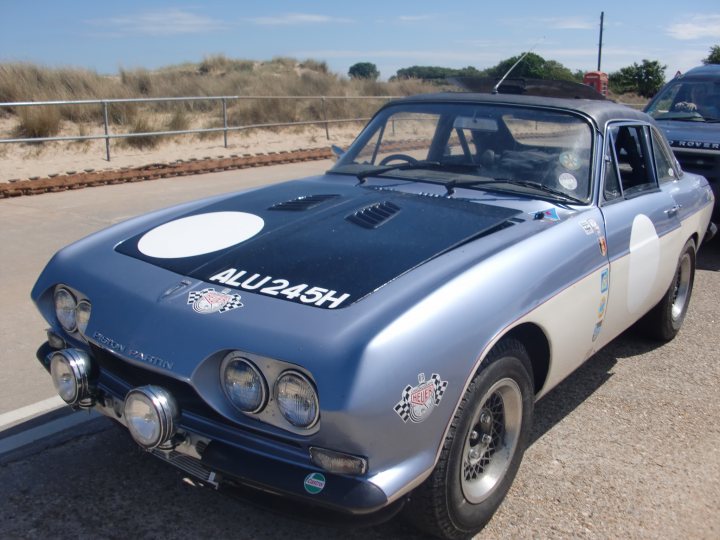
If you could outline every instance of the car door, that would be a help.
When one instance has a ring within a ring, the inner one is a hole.
[[[613,339],[658,303],[670,284],[684,240],[680,233],[679,206],[669,191],[660,188],[651,146],[650,128],[647,124],[622,122],[607,126],[604,141],[604,179],[600,194],[600,205],[604,220],[609,266],[608,300],[602,329],[596,344],[597,350]]]

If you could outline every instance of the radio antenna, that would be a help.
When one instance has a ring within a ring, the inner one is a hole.
[[[520,63],[526,56],[532,52],[539,43],[539,40],[532,48],[524,53],[510,68],[497,83],[493,88],[491,94],[498,94],[500,86],[510,74]]]

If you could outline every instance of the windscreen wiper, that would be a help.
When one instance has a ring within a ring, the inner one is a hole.
[[[570,195],[565,192],[538,182],[518,180],[508,181],[508,183],[514,184],[548,193],[563,199],[567,201],[579,204],[586,204],[586,201]]]
[[[442,165],[438,162],[434,161],[420,161],[413,163],[409,162],[395,165],[390,165],[373,169],[370,169],[357,173],[356,176],[360,181],[361,185],[367,178],[371,176],[378,176],[388,172],[417,169],[434,169]]]
[[[565,202],[586,205],[587,201],[581,199],[570,195],[563,191],[548,186],[538,182],[519,180],[514,180],[499,178],[493,179],[484,179],[469,181],[459,181],[453,182],[453,187],[458,186],[476,185],[503,184],[516,185],[544,192],[552,195],[557,198],[561,199]]]

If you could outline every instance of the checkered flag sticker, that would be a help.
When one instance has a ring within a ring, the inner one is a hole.
[[[191,305],[194,311],[201,314],[222,313],[238,308],[243,307],[240,294],[228,294],[230,289],[225,289],[220,292],[216,292],[214,288],[207,288],[200,291],[192,291],[188,293],[187,305]]]
[[[439,405],[441,400],[448,385],[448,381],[443,381],[438,373],[433,373],[429,381],[426,381],[424,373],[418,374],[418,386],[407,385],[403,390],[401,394],[401,399],[394,407],[395,411],[405,423],[409,420],[415,423],[423,422],[430,414],[435,407]]]

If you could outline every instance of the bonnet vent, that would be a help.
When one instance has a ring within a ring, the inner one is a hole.
[[[275,204],[268,209],[272,210],[297,211],[304,211],[319,205],[328,200],[340,197],[336,194],[316,194],[318,195],[301,196],[294,199]]]
[[[365,228],[374,229],[382,225],[392,218],[400,211],[400,207],[390,201],[386,201],[366,207],[346,217],[347,220]]]

